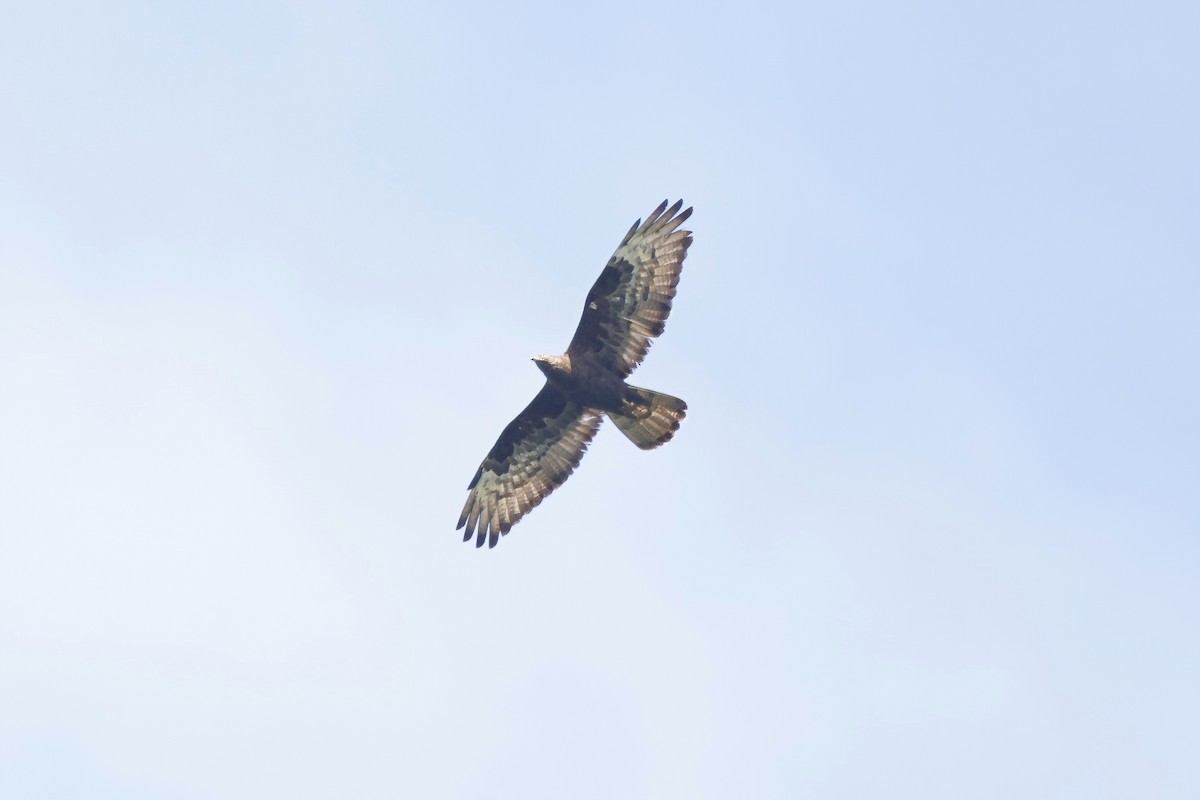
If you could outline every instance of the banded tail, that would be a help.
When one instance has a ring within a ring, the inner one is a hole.
[[[667,442],[674,436],[686,414],[687,405],[684,401],[669,395],[628,385],[627,399],[621,412],[609,412],[608,416],[627,437],[641,449],[653,449]]]

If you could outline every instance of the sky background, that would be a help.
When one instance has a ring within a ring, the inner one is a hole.
[[[1200,7],[1193,3],[492,4],[239,2],[6,3],[0,33],[0,796],[18,798],[730,798],[1193,798],[1200,795],[1200,376]],[[672,318],[633,382],[686,398],[690,416],[668,447],[641,453],[607,423],[573,478],[490,552],[462,544],[453,527],[479,459],[543,382],[529,356],[565,349],[591,284],[632,220],[682,195],[695,233]]]

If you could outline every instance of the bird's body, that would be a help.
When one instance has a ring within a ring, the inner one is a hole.
[[[561,356],[540,356],[533,359],[539,368],[545,375],[549,384],[580,405],[602,411],[618,411],[627,397],[627,385],[620,375],[611,370],[596,366],[583,359],[573,362],[568,353]]]
[[[676,230],[691,214],[690,208],[678,214],[682,200],[668,209],[665,201],[644,222],[635,222],[589,292],[578,328],[566,352],[560,356],[537,356],[533,360],[548,380],[536,397],[504,430],[474,476],[457,528],[465,528],[464,542],[476,534],[476,546],[494,545],[512,526],[566,479],[578,464],[606,414],[637,447],[650,450],[670,440],[686,415],[686,404],[678,398],[629,385],[625,379],[644,358],[653,338],[661,334],[672,304],[683,261],[692,240],[690,231]]]

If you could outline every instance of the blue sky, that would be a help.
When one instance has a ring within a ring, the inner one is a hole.
[[[1200,428],[1200,322],[1200,91],[1194,4],[525,4],[124,3],[14,5],[0,34],[0,754],[0,795],[16,797],[164,798],[365,797],[1191,798],[1199,793]],[[461,544],[453,529],[468,480],[493,439],[542,384],[529,356],[566,347],[590,284],[632,220],[679,195],[695,207],[694,238],[671,322],[633,382],[686,398],[690,416],[670,446],[644,454],[607,425],[572,479],[490,553]]]

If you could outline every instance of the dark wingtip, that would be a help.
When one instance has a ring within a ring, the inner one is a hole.
[[[649,228],[659,221],[662,217],[664,210],[667,208],[668,200],[664,199],[661,204],[657,206],[655,210],[649,215],[646,218],[644,227]]]
[[[489,533],[488,545],[490,549],[495,547],[499,539],[499,532],[494,529]]]

